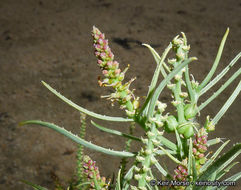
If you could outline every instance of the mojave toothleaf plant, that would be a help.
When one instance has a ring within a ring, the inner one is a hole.
[[[121,70],[118,63],[115,59],[105,35],[98,28],[93,27],[92,35],[94,42],[95,55],[97,58],[97,62],[103,74],[103,78],[99,77],[98,82],[100,86],[113,88],[113,93],[102,97],[109,99],[113,106],[116,101],[126,113],[127,118],[107,116],[92,112],[76,104],[62,95],[46,83],[42,81],[43,85],[58,97],[81,113],[81,131],[79,135],[76,135],[67,130],[52,123],[36,120],[32,120],[21,122],[21,125],[35,124],[52,129],[71,139],[79,144],[79,150],[77,156],[77,179],[67,187],[70,189],[113,189],[118,190],[137,189],[141,190],[152,189],[217,189],[222,185],[221,189],[226,189],[229,185],[233,185],[241,176],[241,172],[225,179],[225,175],[237,162],[232,162],[241,152],[241,144],[237,143],[226,153],[220,156],[221,151],[227,145],[229,140],[222,144],[214,154],[208,153],[208,148],[213,145],[222,142],[220,138],[208,140],[208,134],[214,130],[218,122],[228,109],[238,95],[241,89],[241,84],[240,77],[238,85],[222,107],[212,119],[207,114],[205,123],[197,123],[197,118],[200,117],[202,110],[228,87],[232,82],[240,76],[241,67],[214,93],[203,102],[199,102],[199,98],[214,86],[231,68],[237,62],[241,55],[241,51],[217,76],[213,78],[216,69],[219,63],[221,56],[229,30],[227,30],[220,44],[216,58],[209,72],[204,79],[200,83],[194,79],[193,75],[189,75],[189,64],[197,60],[197,58],[188,56],[190,49],[185,34],[181,32],[181,36],[176,36],[164,51],[161,57],[149,44],[144,44],[150,51],[153,56],[156,63],[156,68],[145,99],[142,103],[139,97],[136,97],[130,87],[135,78],[125,83],[124,78],[128,68]],[[90,123],[95,127],[107,133],[126,138],[126,147],[124,151],[116,150],[112,150],[89,142],[84,139],[86,126],[85,115],[102,120],[129,123],[129,134],[102,126],[93,121]],[[95,162],[88,156],[83,154],[83,146],[109,155],[122,157],[117,177],[115,181],[101,177],[99,170]],[[165,86],[169,89],[173,98],[172,102],[173,112],[166,112],[167,103],[158,100]],[[168,156],[176,165],[176,169],[171,173],[162,167],[166,164],[159,161],[161,156]],[[142,144],[139,152],[131,152],[131,141],[136,141]],[[135,124],[144,130],[145,135],[141,137],[137,137],[134,132]],[[170,133],[174,135],[176,139],[174,142],[165,137],[166,133]],[[157,180],[168,180],[166,186],[158,186]],[[130,168],[127,168],[128,159],[134,157],[134,160]],[[44,188],[25,181],[25,183],[31,185],[36,189],[44,189]],[[206,185],[199,185],[203,181],[208,181],[214,186]],[[167,58],[167,56],[170,51],[174,52],[175,56]],[[152,172],[155,166],[159,172],[158,176]],[[159,74],[164,78],[158,85]],[[57,189],[64,189],[60,184]],[[216,182],[216,186],[212,183]]]

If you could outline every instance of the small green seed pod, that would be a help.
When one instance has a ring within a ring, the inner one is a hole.
[[[178,133],[180,134],[184,134],[186,130],[190,127],[193,127],[188,124],[183,124],[185,125],[179,125],[177,129]]]
[[[197,104],[187,104],[186,106],[185,104],[184,110],[185,118],[188,119],[194,118],[198,111],[198,109],[196,105]]]
[[[188,126],[188,127],[184,133],[185,134],[183,134],[186,139],[187,139],[193,136],[194,134],[194,130],[192,126]]]
[[[169,132],[167,133],[173,132],[178,125],[178,123],[176,119],[173,115],[172,115],[168,116],[168,117],[165,122],[165,126],[163,127],[165,127],[165,131]]]
[[[183,134],[183,135],[186,139],[189,138],[194,135],[194,132],[193,127],[191,123],[186,123],[182,125],[181,125],[177,128],[178,132],[178,133]]]

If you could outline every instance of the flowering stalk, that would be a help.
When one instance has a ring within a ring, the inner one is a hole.
[[[204,154],[207,150],[207,140],[208,134],[204,128],[201,128],[195,136],[195,140],[193,142],[193,154],[195,158],[196,162],[196,167],[198,173],[202,165],[206,162],[206,158]]]
[[[78,183],[82,183],[83,181],[83,169],[82,164],[83,166],[84,147],[83,145],[79,145],[78,151],[77,154],[77,171]],[[86,128],[86,114],[82,113],[80,113],[80,121],[81,125],[80,130],[80,135],[79,133],[80,138],[85,138]]]
[[[125,109],[126,112],[129,117],[133,117],[136,113],[139,106],[139,97],[135,97],[133,93],[134,90],[131,91],[129,88],[130,84],[136,79],[132,79],[128,82],[124,84],[121,83],[124,79],[125,74],[128,69],[127,67],[123,72],[119,67],[119,63],[115,60],[114,59],[114,55],[111,50],[109,46],[108,41],[103,33],[101,33],[99,29],[95,27],[93,27],[92,35],[94,40],[94,42],[95,54],[97,58],[97,62],[102,71],[102,73],[105,77],[102,82],[99,78],[98,82],[100,86],[112,86],[115,90],[115,92],[111,94],[106,96],[102,96],[102,97],[106,97],[112,101],[112,106],[114,101],[116,101],[120,104],[122,109]]]
[[[91,160],[92,159],[88,156],[86,154],[83,158],[83,166],[84,175],[88,182],[90,182],[90,187],[88,188],[89,190],[108,189],[108,185],[109,186],[106,182],[106,178],[105,177],[101,177],[100,174],[98,167],[96,166],[96,162]]]

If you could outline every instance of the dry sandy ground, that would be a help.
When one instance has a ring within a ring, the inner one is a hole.
[[[230,32],[220,64],[218,71],[225,67],[241,49],[241,2],[237,0],[205,0],[201,1],[181,0],[146,0],[133,1],[121,0],[117,1],[105,0],[50,0],[0,0],[0,7],[0,189],[13,190],[32,189],[18,181],[24,179],[54,189],[50,173],[54,173],[63,181],[68,181],[71,177],[75,170],[75,160],[77,145],[71,141],[51,130],[34,126],[19,127],[18,122],[30,119],[39,119],[52,122],[65,127],[75,133],[79,132],[79,113],[61,101],[40,84],[43,79],[67,97],[82,106],[96,112],[117,116],[124,115],[118,110],[118,106],[112,108],[106,100],[100,99],[100,95],[108,94],[110,90],[101,88],[97,85],[97,76],[101,74],[96,64],[96,60],[93,54],[92,40],[90,32],[94,24],[107,34],[116,59],[121,63],[121,68],[131,65],[127,75],[129,79],[134,76],[138,77],[133,85],[138,95],[142,96],[146,94],[155,66],[152,56],[148,50],[140,46],[139,42],[151,43],[160,54],[172,39],[182,31],[186,33],[191,49],[190,55],[198,57],[198,61],[192,64],[191,69],[197,79],[202,80],[205,74],[209,71],[216,54],[221,39],[227,27],[230,27]],[[230,145],[240,140],[240,128],[241,124],[240,111],[240,95],[219,123],[212,137],[225,137],[232,140]],[[124,148],[124,141],[113,136],[104,134],[91,126],[88,126],[86,138],[96,144],[120,150]],[[108,176],[117,171],[119,158],[114,158],[92,151],[86,150],[88,154],[97,161],[102,174]],[[214,115],[222,105],[236,85],[237,80],[202,113],[203,118],[206,114]],[[109,126],[126,132],[126,127],[114,124]],[[164,102],[170,100],[170,96],[165,92],[161,97]],[[229,73],[234,73],[239,66],[240,62]],[[229,74],[223,78],[222,82],[228,79]],[[137,128],[137,134],[143,134]],[[206,97],[215,91],[213,89]],[[238,166],[233,170],[238,172]]]

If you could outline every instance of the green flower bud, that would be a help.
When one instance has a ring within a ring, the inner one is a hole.
[[[172,115],[168,116],[168,117],[165,122],[165,126],[163,127],[165,127],[165,131],[169,132],[173,132],[178,125],[178,123],[176,119],[173,115]]]
[[[171,64],[177,63],[175,62],[178,61],[174,58],[172,59],[168,59],[168,63]]]
[[[145,152],[146,155],[149,155],[153,152],[149,149],[146,149]]]
[[[198,109],[196,105],[197,104],[187,104],[186,106],[185,104],[184,110],[185,118],[188,119],[194,118],[198,111]]]
[[[207,116],[206,121],[204,125],[204,127],[207,131],[208,132],[214,131],[215,129],[215,124],[214,126],[211,120],[210,122],[210,116]]]
[[[135,174],[137,175],[134,175],[134,179],[139,180],[143,177],[139,174]]]

